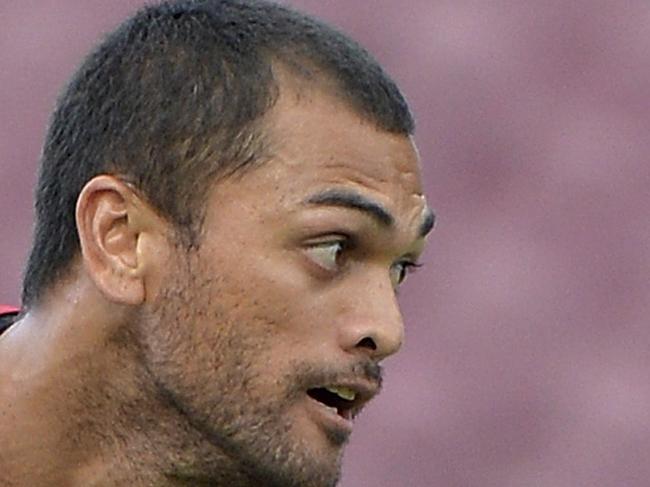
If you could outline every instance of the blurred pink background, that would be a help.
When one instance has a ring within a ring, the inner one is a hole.
[[[440,217],[425,259],[426,267],[410,280],[401,294],[407,321],[407,342],[401,354],[388,362],[385,392],[361,418],[346,457],[342,487],[520,487],[647,487],[650,483],[650,169],[646,158],[650,150],[650,3],[645,0],[606,1],[598,0],[492,1],[474,0],[296,0],[289,3],[337,24],[371,50],[394,76],[409,98],[418,120],[418,136],[430,202]],[[134,0],[0,0],[0,302],[17,304],[22,270],[31,237],[33,185],[47,119],[61,86],[96,40],[142,3]]]

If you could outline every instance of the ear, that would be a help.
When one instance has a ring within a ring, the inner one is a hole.
[[[155,238],[164,233],[164,221],[135,192],[129,185],[114,176],[101,175],[92,179],[84,186],[77,200],[76,213],[76,220],[84,268],[100,292],[110,301],[126,305],[139,305],[146,299],[146,279],[153,263],[149,258],[154,254],[151,252],[152,240],[158,244],[165,239]]]

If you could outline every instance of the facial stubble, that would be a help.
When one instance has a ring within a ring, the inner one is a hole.
[[[168,465],[167,478],[200,480],[214,485],[300,487],[334,487],[339,480],[343,438],[329,438],[334,454],[318,457],[311,446],[297,434],[289,410],[305,393],[305,383],[323,373],[306,359],[297,360],[283,373],[269,368],[278,323],[251,308],[259,305],[259,300],[251,296],[251,289],[244,289],[225,275],[214,272],[198,251],[183,252],[169,269],[167,283],[143,323],[143,359],[159,393],[161,406],[175,410],[181,420],[174,433],[183,438],[173,438],[169,445],[191,445],[195,451],[170,452],[170,458],[183,458]],[[268,394],[268,382],[273,375],[273,393]],[[238,304],[228,306],[224,302]]]

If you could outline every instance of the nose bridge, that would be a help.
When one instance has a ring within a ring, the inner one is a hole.
[[[361,350],[369,354],[376,360],[380,360],[397,352],[403,341],[404,329],[402,316],[390,279],[384,269],[381,275],[374,274],[373,278],[359,284],[360,287],[354,297],[350,295],[342,327],[342,346],[348,351],[357,353]]]

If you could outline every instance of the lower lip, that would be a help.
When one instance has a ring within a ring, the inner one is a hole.
[[[341,416],[334,410],[317,401],[309,396],[307,398],[310,412],[318,424],[319,423],[324,428],[336,433],[339,435],[348,436],[352,433],[353,427],[353,422]]]

